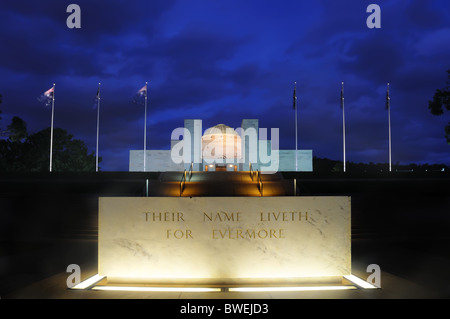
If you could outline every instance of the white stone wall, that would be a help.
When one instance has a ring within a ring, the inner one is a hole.
[[[172,155],[170,150],[147,150],[146,164],[146,171],[152,172],[175,171],[183,171],[186,166],[188,170],[190,164],[181,162],[180,164],[174,163],[171,156]],[[256,164],[252,163],[253,170],[260,169],[264,172],[279,171],[295,171],[295,150],[272,150],[269,157],[271,161],[267,163]],[[312,159],[313,157],[312,150],[298,150],[298,171],[307,172],[313,171]],[[130,154],[129,171],[143,171],[143,150],[131,150]],[[227,162],[230,164],[240,165],[237,160]],[[204,160],[200,170],[204,170],[204,166],[208,164]],[[217,160],[216,163],[226,163],[226,161]],[[274,170],[269,169],[270,167],[275,168]],[[261,143],[266,141],[259,141]]]
[[[295,150],[279,150],[279,171],[296,171],[295,162]],[[297,160],[298,162],[298,171],[302,171],[306,172],[313,171],[313,167],[312,162],[313,157],[312,150],[298,150]]]
[[[171,150],[147,150],[146,161],[146,171],[149,172],[177,171],[184,171],[184,166],[183,161],[181,164],[177,164],[172,161],[171,154]],[[130,150],[130,154],[129,171],[143,171],[143,150]]]

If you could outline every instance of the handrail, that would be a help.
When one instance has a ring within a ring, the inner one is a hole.
[[[181,197],[184,190],[187,179],[187,175],[189,175],[189,180],[190,182],[193,172],[193,163],[192,161],[188,173],[185,168],[180,181],[180,195]]]
[[[182,196],[182,195],[184,188],[186,180],[186,169],[185,169],[182,176],[180,183],[180,196]]]
[[[193,163],[192,161],[190,166],[189,173],[189,180],[190,182],[193,172]]]
[[[258,180],[258,184],[261,196],[263,196],[263,184],[261,176],[261,172],[258,170],[257,172],[256,170]]]

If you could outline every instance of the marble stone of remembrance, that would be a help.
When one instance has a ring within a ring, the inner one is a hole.
[[[107,276],[108,281],[171,284],[200,284],[291,283],[337,277],[351,274],[351,234],[350,197],[282,197],[105,197],[99,198],[99,274]]]

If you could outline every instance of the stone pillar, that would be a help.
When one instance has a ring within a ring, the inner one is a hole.
[[[193,168],[194,171],[202,171],[202,147],[201,143],[202,131],[202,120],[196,119],[184,119],[184,127],[189,131],[190,135],[190,149],[184,149],[184,151],[190,152],[190,161],[184,163],[185,170],[189,170],[192,161],[194,163]]]
[[[240,171],[248,171],[250,162],[251,162],[253,170],[257,170],[259,167],[258,163],[259,141],[259,119],[244,119],[242,120],[240,136],[241,134],[241,146],[242,150],[241,152],[242,158],[240,166]]]

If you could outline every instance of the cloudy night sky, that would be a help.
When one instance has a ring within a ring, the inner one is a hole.
[[[3,97],[0,127],[4,129],[15,115],[26,121],[29,134],[50,127],[51,112],[36,100],[55,83],[55,126],[65,129],[76,138],[85,141],[91,152],[95,152],[97,115],[94,107],[98,83],[101,82],[100,144],[99,153],[103,160],[100,164],[102,171],[128,171],[129,150],[143,149],[144,107],[133,103],[134,93],[149,82],[147,149],[169,149],[171,130],[183,126],[185,118],[203,119],[203,130],[220,122],[237,129],[243,118],[259,118],[261,128],[280,128],[280,149],[295,149],[295,131],[292,101],[294,82],[297,81],[299,149],[313,149],[313,156],[342,160],[342,112],[340,106],[341,81],[345,81],[345,100],[347,160],[353,162],[388,162],[388,113],[385,108],[386,84],[390,84],[393,163],[441,163],[450,165],[450,146],[446,142],[444,128],[450,117],[450,112],[438,117],[429,113],[428,104],[436,89],[445,88],[450,64],[450,6],[448,0],[336,1],[263,0],[257,1],[234,0],[220,1],[195,0],[133,1],[47,1],[4,0],[0,5],[0,93]],[[68,29],[66,7],[73,2],[81,7],[81,29]],[[381,28],[368,29],[366,8],[373,2],[381,7]]]

